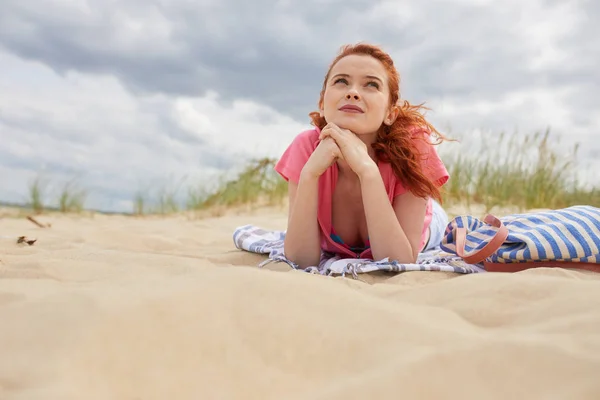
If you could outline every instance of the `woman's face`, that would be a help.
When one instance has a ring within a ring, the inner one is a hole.
[[[383,123],[390,123],[391,119],[389,103],[390,96],[386,69],[380,61],[368,55],[349,55],[339,60],[332,68],[328,78],[320,112],[328,123],[334,123],[344,129],[348,129],[358,135],[366,135],[376,133]]]

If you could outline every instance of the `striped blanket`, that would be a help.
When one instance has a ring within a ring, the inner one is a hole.
[[[464,274],[486,272],[481,266],[467,264],[460,257],[443,251],[438,248],[420,254],[415,264],[402,264],[386,259],[378,260],[347,258],[341,258],[337,255],[326,252],[322,252],[319,265],[309,267],[303,270],[309,273],[317,273],[323,275],[339,275],[343,276],[350,275],[357,278],[358,274],[376,271],[402,272],[409,271],[436,271],[460,273]],[[284,262],[294,269],[300,269],[297,265],[284,256],[283,245],[286,231],[268,230],[252,225],[244,225],[235,229],[233,236],[234,244],[238,249],[259,254],[265,254],[269,257],[257,266],[261,267],[271,262]]]

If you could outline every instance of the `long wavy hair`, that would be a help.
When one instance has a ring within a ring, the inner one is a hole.
[[[325,77],[320,95],[319,106],[323,103],[325,91],[331,70],[340,59],[349,55],[367,55],[373,57],[381,62],[387,71],[390,95],[389,104],[396,104],[399,109],[398,117],[391,126],[383,124],[378,131],[376,140],[372,145],[378,159],[390,163],[397,178],[416,196],[425,198],[432,197],[441,201],[441,194],[437,185],[428,178],[422,168],[422,155],[416,140],[426,140],[435,137],[430,143],[437,144],[448,139],[438,132],[425,118],[420,110],[426,109],[423,104],[413,105],[405,100],[400,100],[399,86],[400,78],[391,57],[379,47],[374,45],[360,43],[355,45],[346,45],[342,47],[337,57],[333,60]],[[313,125],[323,130],[327,123],[324,117],[321,117],[319,111],[309,113]],[[428,133],[415,135],[415,132]]]

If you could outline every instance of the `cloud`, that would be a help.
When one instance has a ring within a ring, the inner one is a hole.
[[[73,72],[62,78],[45,66],[5,55],[0,57],[4,73],[0,75],[0,89],[11,96],[0,96],[0,129],[3,139],[0,155],[7,179],[4,183],[10,201],[22,201],[30,181],[39,173],[62,184],[77,176],[90,190],[90,207],[109,209],[129,207],[136,191],[154,187],[158,189],[174,179],[186,177],[191,184],[208,180],[227,170],[241,166],[247,159],[266,156],[275,157],[282,152],[296,134],[308,126],[280,114],[271,108],[248,101],[233,101],[229,107],[221,106],[212,92],[203,97],[191,98],[160,95],[144,96],[131,95],[114,77],[92,77]]]
[[[499,101],[524,91],[557,90],[576,85],[573,97],[597,104],[596,95],[585,87],[599,80],[595,67],[600,59],[599,51],[590,38],[600,35],[600,30],[590,16],[599,14],[592,1],[549,2],[509,0],[500,9],[487,0],[449,2],[438,0],[419,5],[413,2],[378,1],[337,1],[294,3],[288,1],[243,3],[231,0],[196,2],[185,1],[133,0],[120,2],[117,8],[107,1],[40,2],[36,3],[9,0],[0,5],[0,43],[19,56],[42,62],[61,74],[70,71],[115,75],[128,90],[141,93],[196,97],[214,92],[219,94],[218,101],[226,106],[235,99],[246,99],[271,107],[300,121],[315,108],[319,89],[327,66],[341,44],[363,40],[381,44],[394,56],[403,78],[402,95],[411,100],[435,104],[442,98],[465,104]],[[546,121],[539,120],[523,128],[546,125]]]

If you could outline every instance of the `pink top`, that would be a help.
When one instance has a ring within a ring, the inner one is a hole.
[[[370,247],[359,253],[354,252],[346,246],[336,242],[330,237],[333,232],[332,221],[332,198],[337,180],[338,172],[337,164],[333,163],[319,178],[318,220],[321,232],[321,246],[322,250],[338,254],[343,257],[372,258]],[[300,132],[285,151],[276,165],[275,170],[287,181],[298,183],[302,169],[319,142],[320,128],[315,128]],[[423,140],[417,140],[425,146],[423,153],[428,153],[428,157],[424,159],[423,167],[429,177],[440,186],[446,183],[449,177],[447,170],[438,155],[433,145],[427,145]],[[408,191],[395,175],[390,163],[379,161],[378,166],[391,204],[395,197]],[[427,206],[420,248],[424,246],[427,239],[427,230],[432,220],[432,199],[430,199]]]

